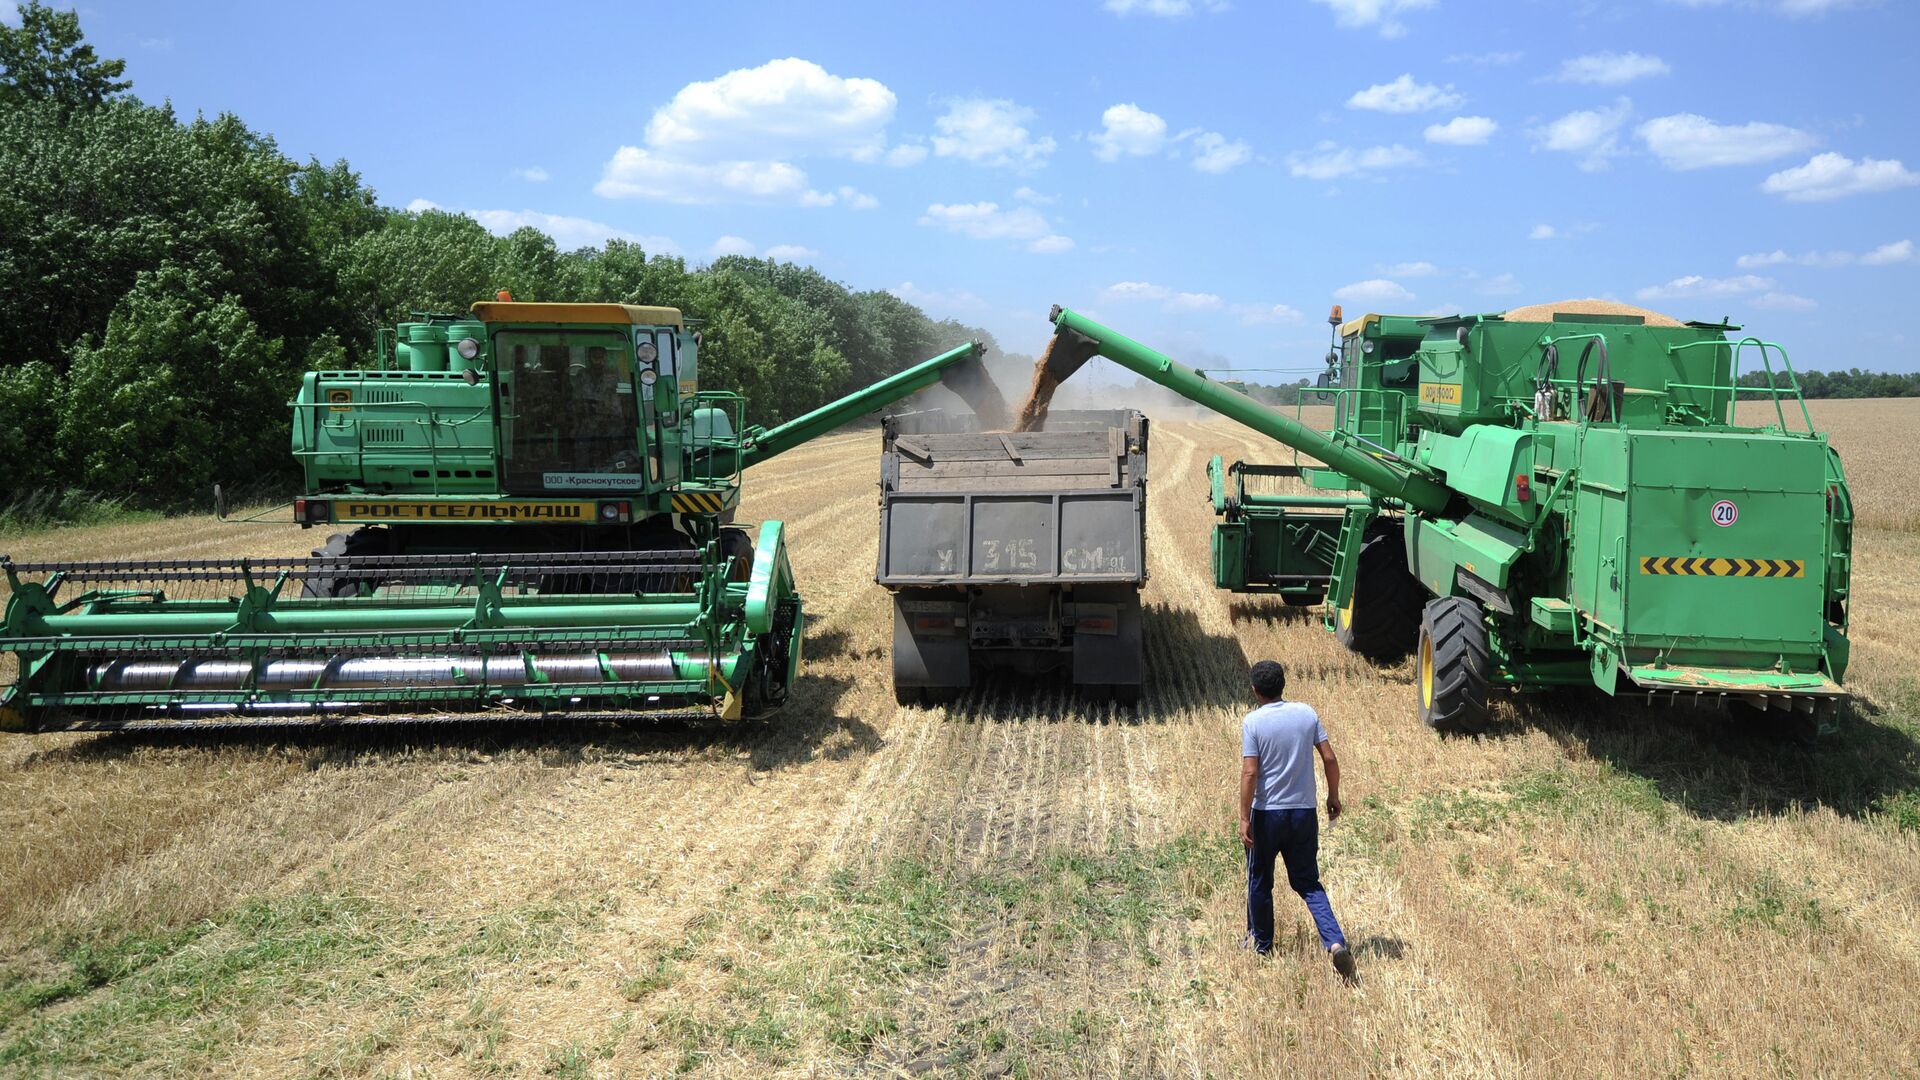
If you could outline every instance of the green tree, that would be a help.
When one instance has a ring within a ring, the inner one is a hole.
[[[284,359],[283,341],[265,336],[234,294],[215,295],[196,271],[172,265],[141,274],[133,289],[116,307],[100,342],[82,341],[73,350],[67,390],[60,408],[58,442],[74,460],[76,480],[90,491],[129,496],[150,506],[203,497],[214,481],[290,476],[285,405],[297,385],[298,370]]]
[[[18,6],[20,25],[13,29],[0,24],[0,107],[14,107],[24,102],[52,102],[65,114],[94,106],[129,88],[130,82],[119,80],[125,69],[124,59],[103,60],[84,42],[77,13],[50,8],[36,0]]]

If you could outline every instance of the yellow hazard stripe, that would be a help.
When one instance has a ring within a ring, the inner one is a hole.
[[[725,509],[725,493],[689,491],[675,492],[672,498],[673,509],[678,512],[687,513],[719,513]]]
[[[1776,578],[1804,578],[1806,566],[1802,560],[1687,557],[1642,557],[1639,561],[1641,574],[1646,575],[1753,577]]]

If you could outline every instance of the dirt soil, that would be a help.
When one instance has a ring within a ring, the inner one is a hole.
[[[1411,664],[1376,668],[1341,650],[1315,613],[1214,590],[1209,573],[1206,459],[1288,460],[1286,451],[1225,421],[1159,425],[1149,517],[1146,697],[1136,709],[1080,702],[1058,682],[991,682],[947,708],[897,708],[887,685],[891,603],[875,584],[877,435],[836,434],[749,472],[744,517],[784,517],[808,614],[805,682],[775,723],[720,729],[427,727],[245,738],[59,735],[0,739],[0,1075],[285,1077],[650,1076],[1819,1076],[1914,1075],[1920,955],[1920,533],[1901,434],[1920,422],[1920,403],[1846,402],[1817,409],[1848,460],[1861,513],[1852,619],[1854,708],[1811,751],[1743,735],[1711,714],[1631,706],[1584,694],[1502,699],[1487,737],[1442,741],[1416,721]],[[1318,952],[1303,907],[1280,897],[1280,948],[1265,960],[1242,951],[1241,851],[1232,831],[1245,667],[1262,656],[1287,664],[1290,695],[1318,707],[1345,766],[1347,816],[1322,832],[1323,875],[1359,958],[1359,983],[1343,986]],[[196,519],[0,539],[16,558],[302,553],[322,538],[287,526],[230,527]]]

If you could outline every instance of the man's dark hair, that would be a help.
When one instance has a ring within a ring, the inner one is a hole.
[[[1286,682],[1285,670],[1278,662],[1271,660],[1263,660],[1254,664],[1250,671],[1250,678],[1253,689],[1263,698],[1276,701],[1282,697]]]

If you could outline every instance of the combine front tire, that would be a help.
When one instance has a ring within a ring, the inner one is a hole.
[[[341,558],[392,554],[392,541],[387,529],[363,527],[350,532],[331,535],[324,546],[311,552],[314,558]],[[328,598],[357,596],[379,584],[372,580],[348,577],[329,578],[307,577],[301,583],[301,596]]]
[[[1404,539],[1398,524],[1381,518],[1368,526],[1362,540],[1347,605],[1334,611],[1336,635],[1343,646],[1373,661],[1393,661],[1402,657],[1415,646],[1420,626],[1420,605],[1427,595],[1423,586],[1408,572]]]
[[[1464,597],[1437,598],[1425,605],[1420,628],[1416,681],[1421,719],[1430,727],[1442,733],[1476,733],[1484,730],[1488,721],[1492,665],[1491,651],[1485,620],[1479,604]]]

